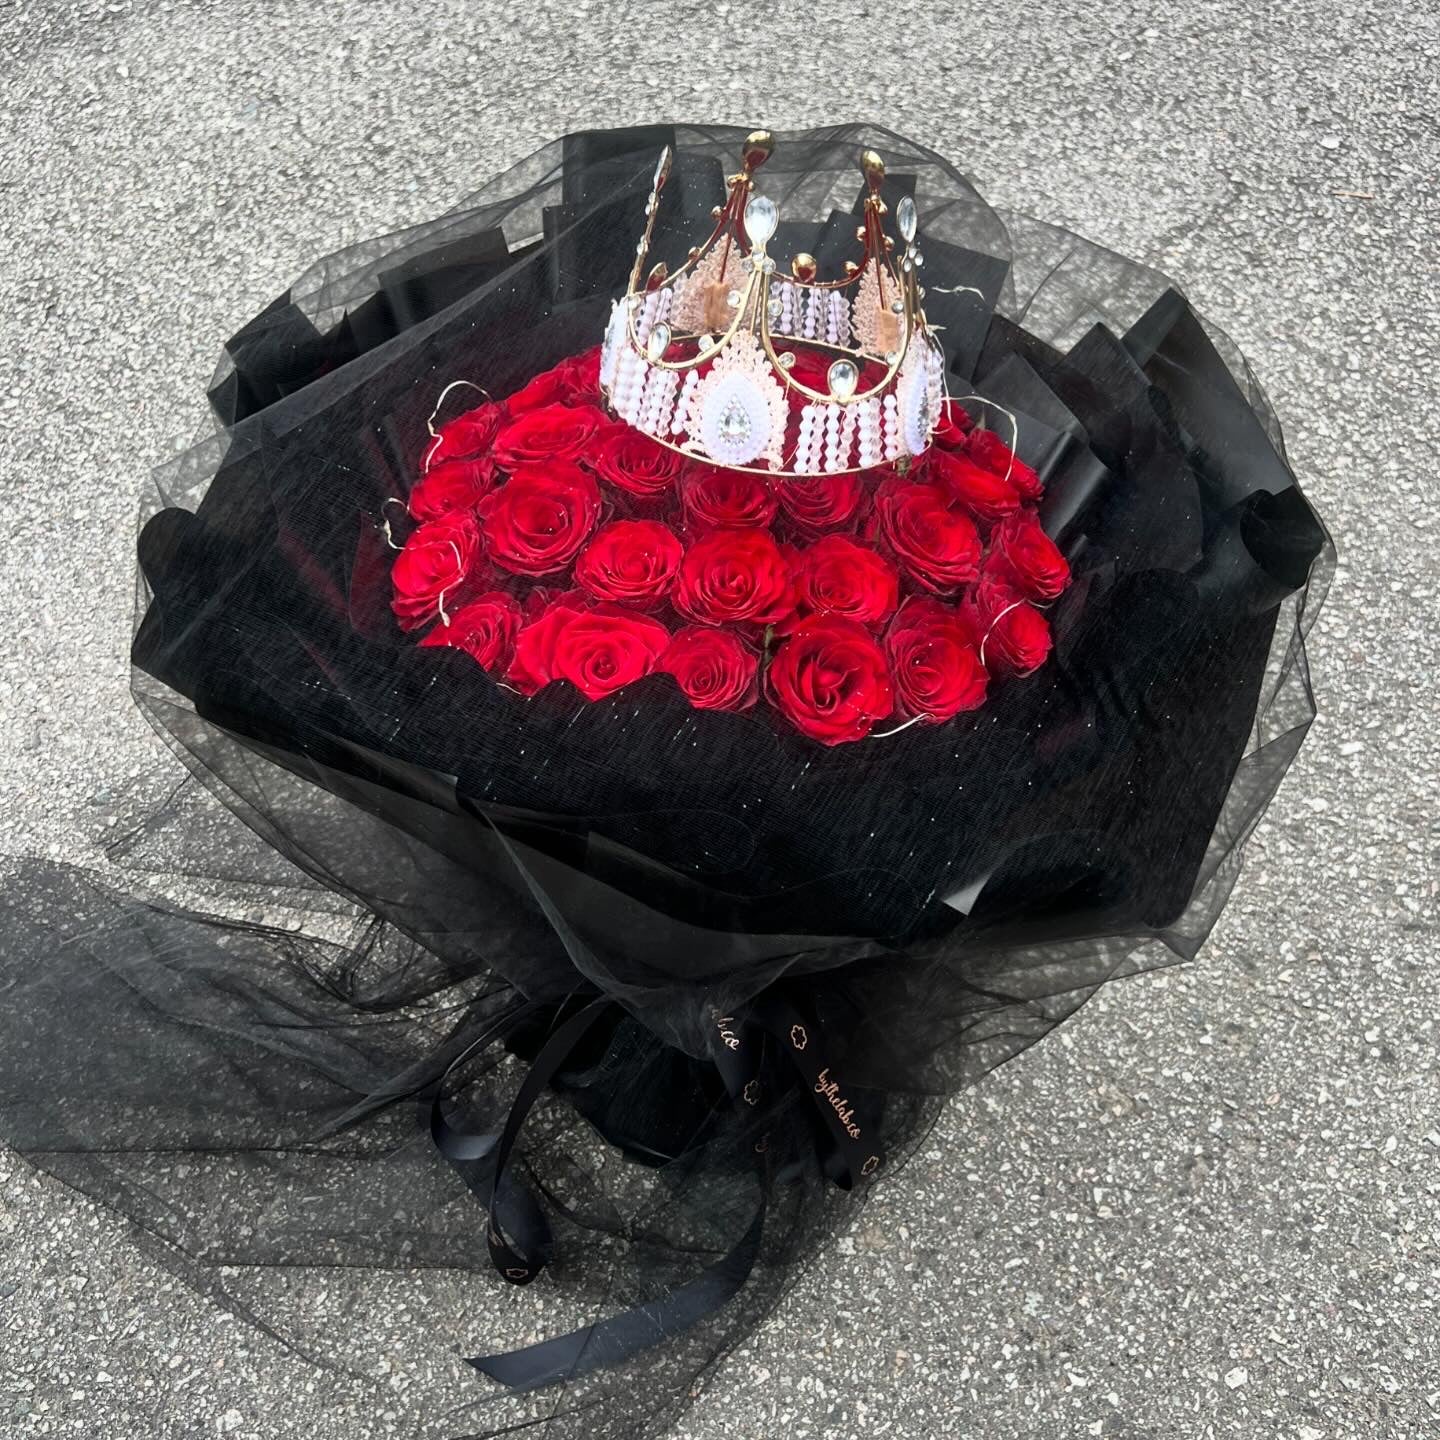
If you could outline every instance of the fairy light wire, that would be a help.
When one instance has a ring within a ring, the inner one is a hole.
[[[441,443],[443,437],[435,428],[435,422],[440,413],[446,399],[453,390],[462,387],[472,388],[484,396],[487,402],[493,402],[490,393],[482,386],[464,379],[459,379],[448,382],[440,393],[426,423],[427,432],[432,438],[432,444],[428,447],[422,465],[422,474],[428,474],[433,458]]]

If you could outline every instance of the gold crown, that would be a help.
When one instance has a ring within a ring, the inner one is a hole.
[[[927,448],[944,400],[944,355],[922,309],[916,206],[908,194],[896,206],[895,221],[905,248],[896,263],[893,239],[884,232],[884,161],[871,149],[859,156],[867,192],[857,237],[864,249],[860,261],[847,261],[842,279],[820,280],[814,257],[797,253],[783,276],[765,250],[781,220],[776,202],[757,191],[754,176],[775,148],[770,132],[756,130],[745,139],[741,170],[729,178],[727,200],[714,209],[715,228],[673,274],[662,261],[645,272],[657,214],[674,156],[668,146],[661,152],[646,210],[646,222],[625,296],[614,302],[601,353],[600,382],[613,413],[664,445],[719,465],[790,477],[856,471],[917,456]],[[815,388],[813,367],[796,363],[806,351],[830,360],[822,389]]]

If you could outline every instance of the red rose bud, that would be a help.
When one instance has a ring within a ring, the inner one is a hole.
[[[440,616],[446,597],[454,595],[467,577],[479,549],[479,538],[473,517],[467,513],[418,526],[408,538],[392,569],[391,576],[394,594],[390,605],[402,630],[413,630]]]
[[[478,510],[489,554],[497,565],[513,573],[530,576],[548,575],[565,568],[580,550],[600,517],[600,490],[594,478],[579,466],[563,463],[517,471],[509,482],[483,499]]]
[[[513,470],[542,462],[574,460],[587,450],[598,431],[608,423],[602,411],[593,406],[570,406],[551,402],[523,413],[500,430],[495,440],[493,452],[496,462],[504,469]]]
[[[907,599],[888,629],[885,640],[899,711],[908,718],[921,717],[928,723],[944,722],[960,712],[977,709],[985,700],[988,678],[968,628],[953,609],[925,596]]]
[[[1019,459],[994,431],[979,429],[971,432],[966,441],[965,452],[977,465],[1006,480],[1015,491],[1027,500],[1038,500],[1043,492],[1043,483],[1035,470]]]
[[[949,593],[977,578],[982,546],[974,523],[966,515],[951,507],[947,493],[938,484],[916,483],[899,477],[885,482],[877,493],[872,527],[876,536],[886,543],[902,567],[923,587],[939,593]]]
[[[671,642],[666,627],[652,619],[617,606],[602,605],[575,615],[558,628],[551,651],[552,678],[570,681],[589,701],[599,700],[651,673]]]
[[[653,499],[666,493],[676,484],[684,463],[679,455],[628,425],[616,423],[608,426],[598,434],[587,463],[601,478],[617,488],[643,499]]]
[[[816,616],[802,623],[778,649],[766,673],[767,688],[778,710],[804,735],[827,746],[859,740],[869,734],[877,722],[893,713],[894,693],[884,653],[869,632],[856,622],[832,616]]]
[[[1031,512],[1025,511],[1016,514],[997,527],[991,537],[991,550],[985,565],[987,571],[1012,584],[1030,598],[1042,601],[1054,600],[1066,589],[1070,579],[1070,568],[1065,558]]]
[[[1012,587],[993,577],[986,577],[973,589],[962,607],[962,613],[975,639],[982,664],[992,673],[1021,676],[1031,673],[1044,663],[1051,650],[1050,628],[1045,618]]]
[[[757,696],[758,655],[735,632],[696,624],[685,628],[675,634],[656,668],[673,676],[691,706],[697,709],[736,711],[752,707]]]
[[[967,411],[956,401],[948,399],[942,403],[941,414],[933,429],[932,436],[933,445],[945,450],[955,450],[964,446],[967,434],[972,430],[974,423]]]
[[[713,624],[748,622],[764,625],[784,619],[794,607],[787,562],[770,534],[760,529],[715,530],[695,542],[684,556],[674,591],[674,605],[692,619]]]
[[[651,520],[620,520],[602,527],[581,553],[576,563],[574,578],[578,585],[598,599],[645,607],[654,604],[667,594],[682,562],[684,547],[667,525]]]
[[[681,496],[687,518],[696,529],[704,530],[722,528],[762,528],[768,526],[776,515],[778,503],[773,487],[763,476],[742,471],[696,464],[686,466],[681,478]]]
[[[516,640],[513,657],[506,676],[508,683],[526,695],[533,695],[556,677],[555,658],[559,635],[570,621],[583,612],[582,607],[567,598],[550,602],[532,614],[530,604],[526,607],[528,621],[520,631]]]
[[[485,458],[464,460],[454,459],[432,463],[427,473],[422,476],[411,491],[407,502],[410,515],[418,521],[432,521],[458,512],[472,510],[494,485],[495,473],[493,463]]]
[[[830,475],[787,479],[778,488],[779,502],[796,526],[808,533],[849,528],[861,514],[865,497],[864,487],[854,472]]]
[[[450,624],[438,624],[419,642],[422,647],[445,647],[463,650],[471,656],[487,671],[502,672],[510,662],[521,623],[521,608],[515,598],[502,592],[492,592],[457,609],[449,618]]]
[[[487,403],[465,413],[441,427],[436,438],[426,452],[426,463],[432,471],[441,461],[475,459],[488,454],[506,417],[505,407],[499,404]]]
[[[894,613],[899,599],[899,577],[893,566],[881,555],[842,536],[831,535],[817,541],[800,555],[794,567],[795,594],[800,606],[812,612],[839,615],[870,626],[879,626]]]
[[[975,518],[988,523],[1000,520],[1016,511],[1020,503],[1019,493],[1000,476],[980,466],[966,455],[938,451],[932,454],[927,471],[928,476],[942,484],[949,496]]]

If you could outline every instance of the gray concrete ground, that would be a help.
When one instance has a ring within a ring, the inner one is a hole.
[[[1117,986],[1062,1032],[954,1104],[932,1145],[713,1385],[685,1423],[694,1440],[788,1437],[1415,1440],[1440,1433],[1440,960],[1437,915],[1437,447],[1440,23],[1429,0],[1145,0],[793,6],[603,0],[518,5],[380,0],[83,3],[0,3],[0,455],[8,543],[1,547],[0,776],[4,847],[90,861],[73,822],[94,793],[161,761],[125,694],[134,498],[145,472],[198,426],[217,342],[314,256],[449,204],[479,180],[564,128],[673,116],[789,126],[869,116],[926,139],[959,160],[995,199],[1059,221],[1168,270],[1244,347],[1286,421],[1293,462],[1338,535],[1341,569],[1312,645],[1324,715],[1252,848],[1236,897],[1198,966]],[[102,1437],[346,1437],[451,1433],[405,1349],[423,1305],[407,1276],[295,1284],[297,1313],[348,1318],[380,1387],[337,1386],[226,1318],[145,1261],[120,1223],[0,1154],[0,1434]]]

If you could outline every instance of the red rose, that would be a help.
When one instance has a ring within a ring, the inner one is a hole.
[[[506,677],[509,683],[526,695],[533,695],[555,678],[555,654],[560,634],[568,623],[583,612],[583,607],[567,596],[544,605],[535,611],[527,604],[527,621],[516,639],[513,658]]]
[[[484,458],[466,460],[452,459],[433,464],[411,490],[407,503],[411,516],[418,521],[436,520],[456,512],[473,509],[494,485],[495,472],[492,462]]]
[[[493,592],[459,608],[450,617],[450,623],[437,625],[419,642],[422,647],[447,647],[460,649],[471,655],[486,671],[502,671],[509,663],[521,622],[521,607],[514,597],[502,592]]]
[[[672,639],[657,668],[675,678],[683,693],[693,708],[735,711],[750,708],[757,696],[758,655],[734,631],[696,625],[679,630]]]
[[[551,402],[523,413],[501,429],[495,439],[493,452],[495,460],[502,468],[513,470],[541,462],[576,459],[589,447],[596,434],[607,422],[603,412],[593,406],[570,406]]]
[[[617,423],[606,427],[599,435],[587,462],[600,477],[620,489],[644,499],[652,499],[665,493],[675,484],[683,465],[680,455],[626,424]]]
[[[695,464],[686,466],[681,478],[681,493],[686,516],[692,525],[703,530],[722,528],[765,528],[774,520],[778,503],[773,487],[763,476],[738,470]]]
[[[932,440],[934,445],[946,450],[961,449],[965,444],[965,437],[972,430],[974,422],[962,406],[952,398],[942,402],[941,414],[933,429]]]
[[[518,417],[545,406],[568,404],[569,396],[564,379],[558,367],[538,373],[523,387],[508,397],[505,404],[512,417]]]
[[[884,653],[869,632],[856,622],[833,616],[816,616],[804,622],[778,649],[766,675],[767,686],[776,706],[801,733],[828,746],[861,739],[894,709],[894,695]]]
[[[982,664],[992,673],[1024,676],[1043,664],[1051,649],[1050,630],[1045,618],[1012,587],[993,577],[985,577],[967,596],[962,612],[976,640]]]
[[[566,360],[556,367],[556,372],[560,377],[565,398],[572,404],[594,403],[600,396],[599,373],[601,348],[598,344],[588,350]]]
[[[810,611],[840,615],[873,627],[883,623],[894,612],[899,600],[899,578],[893,566],[878,553],[847,538],[833,534],[820,539],[800,555],[793,571],[797,602]]]
[[[1001,476],[983,468],[965,454],[934,451],[928,460],[927,475],[942,485],[951,498],[977,519],[987,522],[997,521],[1016,511],[1020,502],[1019,494]]]
[[[927,596],[907,599],[887,631],[885,642],[896,693],[898,710],[908,717],[924,717],[929,724],[944,721],[961,712],[978,708],[985,699],[988,678],[968,628],[954,610]]]
[[[548,575],[564,568],[575,557],[599,519],[601,505],[598,485],[589,473],[572,464],[557,464],[544,468],[523,469],[515,473],[508,483],[481,500],[478,510],[488,549],[495,563],[513,573],[531,576]]]
[[[651,673],[671,641],[668,629],[657,621],[618,606],[602,605],[573,617],[560,631],[554,647],[554,678],[568,680],[590,701],[598,700]]]
[[[580,555],[575,567],[575,582],[596,598],[644,607],[655,603],[668,592],[683,558],[684,548],[668,526],[653,520],[618,520],[601,528]]]
[[[917,483],[898,478],[884,483],[876,494],[873,529],[892,549],[903,568],[925,588],[946,594],[977,578],[982,543],[971,519],[950,507],[947,496],[939,484]]]
[[[416,629],[441,614],[446,596],[456,591],[468,574],[477,553],[479,538],[473,517],[467,513],[420,525],[409,537],[394,564],[391,575],[393,588],[392,609],[403,631]]]
[[[506,404],[511,414],[517,416],[550,404],[580,405],[593,402],[599,395],[599,346],[581,354],[568,358],[552,368],[537,375],[524,387],[509,398]]]
[[[986,570],[1011,583],[1030,598],[1045,601],[1053,600],[1063,593],[1070,580],[1070,568],[1065,558],[1031,512],[1025,511],[1016,514],[995,529],[991,537],[991,550],[986,562]]]
[[[829,475],[788,479],[778,485],[779,502],[787,514],[800,529],[810,532],[827,531],[849,526],[860,514],[866,491],[854,472]]]
[[[669,644],[670,634],[661,623],[618,606],[605,604],[588,608],[576,603],[573,594],[551,601],[519,634],[507,680],[523,693],[533,694],[554,680],[568,680],[590,701],[598,700],[651,673]]]
[[[761,530],[715,530],[696,541],[687,552],[680,569],[674,593],[675,606],[695,620],[715,624],[746,622],[769,624],[784,618],[794,606],[787,561],[769,533]]]
[[[432,470],[440,461],[472,459],[485,456],[490,451],[499,430],[506,417],[505,406],[494,403],[486,403],[461,415],[442,427],[426,452],[425,463]]]
[[[1038,500],[1043,492],[1043,483],[1035,470],[1019,459],[994,431],[980,429],[971,431],[966,441],[965,452],[976,464],[1004,478],[1025,500]]]

